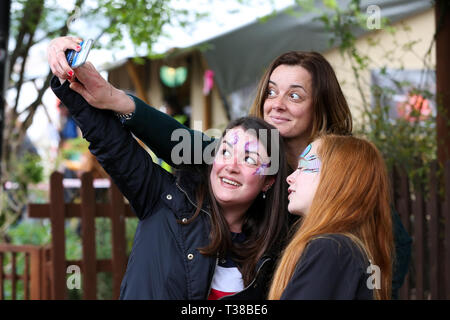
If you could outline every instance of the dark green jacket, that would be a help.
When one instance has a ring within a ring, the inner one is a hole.
[[[181,124],[168,115],[161,112],[154,108],[150,107],[138,98],[134,97],[136,105],[136,110],[132,117],[123,124],[133,132],[133,134],[143,141],[155,154],[166,162],[175,167],[178,165],[171,160],[172,150],[181,142],[177,139],[172,141],[172,133],[178,129],[186,129],[194,142],[190,144],[192,159],[193,160],[196,151],[194,146],[201,143],[203,149],[215,140],[206,136],[199,132],[192,130]],[[402,286],[409,268],[412,240],[408,233],[405,229],[398,214],[394,208],[392,208],[393,226],[396,259],[394,264],[392,288],[392,298],[398,299],[398,290]],[[180,156],[183,155],[181,151]]]

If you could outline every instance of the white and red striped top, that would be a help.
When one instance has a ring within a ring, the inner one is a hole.
[[[225,296],[230,295],[243,290],[244,289],[244,285],[241,272],[239,270],[236,264],[229,255],[225,259],[220,259],[218,265],[216,266],[211,285],[211,290],[207,300],[217,300]],[[243,242],[245,239],[245,235],[242,233],[231,233],[233,242]]]

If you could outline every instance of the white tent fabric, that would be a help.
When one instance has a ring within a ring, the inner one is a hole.
[[[324,52],[330,48],[329,44],[330,36],[324,29],[322,22],[317,20],[319,13],[305,13],[300,11],[299,6],[290,7],[294,13],[281,12],[265,22],[257,21],[225,34],[206,41],[207,47],[203,53],[210,68],[215,72],[215,80],[223,95],[227,96],[238,90],[252,85],[259,80],[264,70],[272,60],[282,53],[293,50]],[[433,6],[430,0],[362,0],[362,9],[364,13],[369,5],[377,5],[380,9],[381,18],[388,18],[390,22],[395,22],[424,11]],[[346,8],[351,0],[337,0],[341,8]],[[368,30],[354,30],[357,36],[363,35]],[[316,0],[317,7],[323,11],[322,0]]]

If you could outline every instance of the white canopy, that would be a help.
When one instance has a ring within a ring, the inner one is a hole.
[[[286,10],[263,22],[257,21],[230,32],[211,39],[195,46],[200,47],[204,44],[207,48],[203,52],[209,66],[215,73],[215,80],[222,94],[226,96],[237,90],[257,82],[265,69],[275,57],[284,52],[294,50],[323,52],[331,48],[329,43],[331,35],[325,31],[323,23],[316,18],[321,14],[317,12],[307,13],[302,12],[298,6],[294,6],[289,9],[289,14]],[[382,18],[388,18],[390,22],[395,22],[424,11],[433,6],[430,0],[362,0],[362,9],[364,13],[370,4],[380,7],[380,14]],[[341,8],[346,8],[351,0],[337,0]],[[324,10],[321,0],[316,0],[318,10]],[[355,30],[355,35],[360,36],[368,31],[367,30]]]

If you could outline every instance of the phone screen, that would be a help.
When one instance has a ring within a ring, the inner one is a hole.
[[[82,49],[78,52],[74,50],[69,50],[66,55],[67,60],[69,64],[72,68],[76,68],[79,67],[85,63],[93,43],[93,39],[89,39],[89,40],[81,42],[80,44],[81,48]]]

